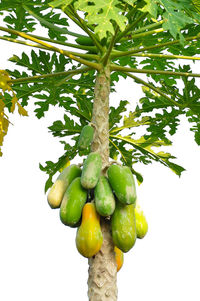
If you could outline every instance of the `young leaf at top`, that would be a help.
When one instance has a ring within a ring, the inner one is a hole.
[[[88,24],[96,24],[94,32],[98,35],[101,40],[106,37],[107,37],[107,32],[114,34],[114,30],[113,21],[118,25],[121,31],[123,31],[124,30],[126,25],[127,19],[124,15],[121,14],[121,10],[117,7],[120,3],[120,1],[118,0],[91,0],[93,1],[77,0],[74,5],[76,10],[80,10],[86,12],[86,17],[88,21]],[[94,5],[89,5],[89,3],[91,3]]]

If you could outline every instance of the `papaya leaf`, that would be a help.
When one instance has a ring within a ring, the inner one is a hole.
[[[66,163],[66,161],[71,161],[77,154],[77,146],[72,146],[63,141],[61,142],[64,146],[65,153],[60,157],[59,157],[58,161],[54,163],[55,162],[49,161],[45,161],[46,165],[44,167],[40,162],[39,166],[40,170],[44,171],[48,176],[48,178],[45,185],[45,194],[49,188],[53,185],[53,181],[52,180],[54,175],[61,170]]]
[[[52,126],[48,127],[50,131],[51,131],[53,136],[57,136],[62,137],[77,134],[81,132],[81,126],[80,126],[66,115],[64,115],[64,123],[63,123],[59,120],[54,122]]]
[[[5,112],[6,107],[7,108],[9,112],[13,113],[15,110],[17,104],[18,108],[18,113],[23,116],[28,116],[27,112],[18,101],[18,99],[14,91],[11,86],[10,81],[11,79],[9,73],[5,70],[0,70],[0,88],[3,92],[0,92],[0,156],[2,156],[1,146],[3,145],[3,141],[8,131],[9,123],[9,118]]]
[[[143,12],[147,12],[153,17],[156,19],[157,18],[158,6],[156,1],[146,0],[145,1],[146,3],[143,8],[139,9]]]
[[[193,4],[197,12],[200,13],[200,1],[198,0],[192,0],[192,4]]]
[[[120,161],[121,159],[122,163],[130,168],[132,172],[136,177],[137,181],[139,185],[143,182],[143,178],[142,175],[133,168],[133,164],[136,162],[133,162],[133,158],[132,151],[126,149],[128,148],[124,147],[124,143],[123,142],[119,143],[119,141],[115,141],[111,139],[110,140],[110,156],[113,160],[117,161],[119,155],[121,156]]]
[[[7,12],[4,18],[4,22],[6,23],[13,28],[14,28],[19,31],[26,32],[32,32],[36,29],[36,25],[37,23],[32,16],[31,16],[24,10],[23,5],[24,4],[28,2],[26,0],[18,1],[6,0],[2,0],[0,4],[0,11],[4,11],[4,10],[8,12],[8,15]],[[10,37],[15,37],[15,35],[11,34]]]
[[[170,159],[174,159],[176,158],[169,153],[166,153],[162,151],[156,153],[152,148],[153,147],[157,147],[170,145],[170,142],[167,143],[161,140],[156,141],[150,138],[146,140],[143,136],[139,139],[134,139],[129,136],[114,135],[110,135],[110,138],[115,140],[120,140],[126,144],[128,144],[134,147],[132,154],[136,162],[142,162],[145,164],[147,164],[153,161],[156,161],[168,167],[174,172],[178,175],[180,176],[182,171],[184,171],[184,168],[170,161]],[[118,150],[121,150],[120,146]],[[123,146],[124,148],[124,143]]]
[[[117,108],[110,106],[109,121],[109,127],[111,132],[114,130],[111,130],[115,124],[119,123],[122,118],[121,114],[126,111],[126,107],[129,103],[129,102],[125,100],[121,100],[118,106],[117,107]]]
[[[39,118],[44,117],[46,111],[48,111],[50,105],[61,105],[61,103],[66,106],[65,98],[62,94],[67,92],[69,94],[77,93],[75,88],[77,81],[70,80],[65,84],[58,86],[58,77],[52,77],[47,79],[40,79],[40,83],[36,81],[31,83],[20,83],[15,85],[15,89],[17,93],[17,97],[22,99],[22,105],[26,105],[29,97],[32,96],[40,101],[34,103],[39,107],[35,109],[36,115]],[[44,51],[39,51],[37,54],[35,51],[31,51],[31,57],[24,53],[23,52],[21,58],[15,55],[9,60],[13,62],[17,65],[21,66],[31,72],[33,76],[37,75],[41,75],[49,73],[54,73],[66,71],[64,66],[68,65],[71,60],[61,55],[54,54],[52,55]],[[12,76],[17,79],[24,77],[28,77],[28,74],[24,72],[22,74],[18,71],[9,71]],[[59,79],[64,78],[64,77],[59,77]]]
[[[114,31],[113,22],[114,22],[118,25],[121,31],[123,31],[124,30],[126,25],[127,19],[122,13],[121,15],[121,11],[118,7],[121,1],[117,0],[91,0],[93,1],[77,0],[74,5],[76,10],[80,10],[84,12],[86,12],[86,17],[88,21],[88,24],[96,24],[95,29],[95,34],[98,34],[99,38],[102,39],[106,37],[107,37],[107,31],[114,35]],[[89,3],[91,3],[94,5],[89,5]]]
[[[190,7],[191,2],[190,0],[182,1],[163,0],[153,1],[149,0],[145,0],[146,4],[142,9],[141,7],[141,11],[146,12],[148,12],[152,17],[156,19],[160,10],[160,6],[164,10],[162,14],[162,18],[166,21],[163,24],[163,29],[169,31],[171,35],[175,38],[179,37],[182,44],[184,43],[184,38],[181,32],[181,29],[184,29],[186,25],[195,23],[194,22],[194,20],[190,17],[185,8],[189,5]]]
[[[144,116],[140,119],[138,119],[137,112],[130,112],[128,117],[124,116],[123,125],[118,127],[117,126],[113,128],[110,130],[110,134],[116,133],[114,134],[116,134],[125,129],[129,129],[141,126],[142,125],[147,125],[151,122],[149,122],[150,118],[149,116]]]

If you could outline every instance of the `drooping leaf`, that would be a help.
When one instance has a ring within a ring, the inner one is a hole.
[[[5,112],[6,107],[7,108],[9,112],[13,113],[15,111],[16,103],[18,107],[18,112],[19,114],[24,116],[28,116],[27,112],[21,105],[18,101],[18,99],[16,95],[11,86],[11,79],[8,72],[4,70],[0,70],[0,88],[3,92],[0,92],[0,156],[2,156],[1,146],[3,145],[3,141],[8,131],[9,123],[9,118]]]
[[[180,176],[182,171],[184,171],[184,168],[170,161],[171,159],[175,159],[176,158],[169,153],[166,153],[162,151],[156,152],[151,148],[154,147],[167,146],[166,142],[159,140],[156,141],[150,138],[146,140],[143,136],[139,139],[134,139],[129,136],[114,135],[110,135],[110,138],[115,140],[120,140],[124,143],[132,146],[135,148],[131,151],[129,150],[133,157],[136,162],[142,162],[145,164],[147,164],[153,161],[156,161],[168,167],[174,172],[178,175]],[[118,147],[120,151],[121,151],[121,147]],[[123,148],[124,148],[124,144],[123,143]],[[170,145],[170,143],[167,144]]]

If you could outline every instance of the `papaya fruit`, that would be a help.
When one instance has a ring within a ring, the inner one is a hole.
[[[118,200],[123,204],[135,204],[136,200],[136,193],[135,182],[132,174],[130,169],[128,167],[124,166],[115,165],[111,165],[108,169],[107,173],[109,182],[113,190],[116,195]]]
[[[73,227],[78,223],[81,217],[83,207],[87,200],[87,190],[84,189],[81,185],[80,181],[80,177],[76,177],[71,183],[67,189],[63,197],[60,208],[60,218],[63,224]]]
[[[94,256],[101,248],[103,240],[103,236],[101,231],[100,222],[100,217],[95,208],[95,207],[94,203],[86,203],[84,206],[82,214],[82,221],[80,226],[77,231],[76,238],[76,245],[77,249],[81,255],[88,258]]]
[[[60,174],[51,188],[48,194],[47,199],[49,204],[51,208],[59,208],[64,194],[67,188],[70,184],[76,177],[80,177],[81,173],[81,168],[76,165],[72,164],[64,169],[63,170]]]
[[[120,270],[123,264],[124,260],[124,255],[123,253],[120,249],[115,246],[114,245],[115,258],[117,265],[117,272]]]
[[[88,148],[90,145],[93,139],[94,132],[94,128],[93,127],[89,125],[86,125],[82,128],[81,133],[79,137],[78,143],[78,147],[80,150],[84,150]]]
[[[119,202],[116,202],[116,207],[111,219],[111,224],[112,236],[115,247],[116,246],[122,251],[125,253],[129,251],[134,245],[136,240],[136,230],[135,213],[134,206],[133,204],[127,205],[123,205]]]
[[[137,238],[138,238],[142,239],[146,234],[148,230],[148,224],[144,214],[140,206],[136,202],[135,212],[136,224],[136,228]]]
[[[102,162],[100,154],[97,152],[91,152],[86,159],[83,164],[83,167],[81,177],[81,184],[84,188],[89,189],[93,189],[96,185],[100,176],[101,171],[102,167]]]
[[[94,44],[91,38],[87,36],[81,36],[83,37],[79,37],[76,39],[76,43],[83,46],[94,46]]]
[[[95,200],[95,204],[97,212],[102,216],[108,216],[112,215],[115,209],[115,199],[112,190],[108,181],[106,177],[102,175],[103,176],[100,176],[99,180],[94,190]]]

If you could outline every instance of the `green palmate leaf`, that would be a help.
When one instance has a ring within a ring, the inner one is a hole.
[[[72,146],[63,141],[61,142],[64,146],[65,153],[60,157],[59,158],[57,162],[48,161],[44,162],[46,163],[46,167],[41,164],[39,166],[42,171],[46,172],[46,173],[48,176],[48,178],[45,185],[45,194],[52,185],[53,183],[52,179],[54,175],[57,172],[61,170],[65,164],[73,159],[77,154],[77,146]]]
[[[54,135],[52,136],[57,136],[62,137],[71,135],[78,134],[81,132],[81,126],[79,125],[71,119],[66,115],[64,115],[64,123],[63,123],[59,120],[54,122],[52,126],[48,127],[52,133]]]
[[[155,139],[160,139],[166,141],[169,139],[169,135],[174,135],[177,129],[180,122],[179,116],[185,113],[184,111],[178,108],[172,103],[167,99],[161,96],[153,94],[149,89],[144,89],[146,96],[140,99],[140,105],[137,106],[135,111],[132,115],[138,117],[145,113],[151,112],[151,116],[143,116],[142,121],[144,120],[144,125],[146,125],[146,132],[145,137],[151,137]]]
[[[200,115],[198,116],[194,116],[192,111],[190,110],[189,110],[186,115],[188,118],[188,120],[191,125],[190,130],[194,133],[194,137],[197,144],[200,145]]]
[[[176,71],[176,69],[174,66],[175,64],[176,63],[171,60],[167,59],[160,57],[162,58],[147,58],[141,61],[140,65],[144,65],[142,69],[151,70],[159,70],[172,71]],[[161,80],[170,81],[171,84],[176,83],[176,82],[173,76],[169,77],[169,75],[164,75],[152,74],[152,75],[148,77],[154,78],[155,82],[159,82]]]
[[[121,114],[127,110],[126,107],[129,103],[129,102],[125,100],[126,101],[123,101],[121,100],[117,108],[111,106],[110,108],[109,119],[109,127],[112,133],[113,131],[112,127],[113,128],[115,124],[119,123],[122,118],[122,115]]]
[[[200,13],[200,0],[192,0],[192,4],[193,4],[197,12]]]
[[[6,14],[4,18],[4,22],[6,23],[13,28],[14,28],[19,31],[27,32],[31,32],[35,30],[37,22],[35,22],[34,18],[27,13],[23,8],[23,4],[29,2],[25,0],[19,1],[2,0],[0,4],[0,11],[8,11],[9,13],[10,14]],[[15,35],[10,35],[13,36]]]
[[[118,26],[122,32],[124,30],[126,25],[127,19],[123,14],[122,16],[121,10],[117,7],[120,3],[120,1],[118,0],[94,0],[90,1],[84,0],[79,0],[75,2],[75,9],[83,11],[87,13],[86,17],[88,21],[88,24],[95,24],[95,33],[98,34],[99,38],[102,39],[106,37],[107,37],[107,32],[114,34],[113,20]],[[93,5],[89,5],[89,3],[91,4]]]
[[[193,114],[197,116],[200,115],[200,90],[198,86],[197,87],[196,82],[194,78],[190,79],[186,77],[183,77],[182,80],[184,84],[184,86],[181,99],[182,99],[183,105],[185,108],[189,108],[193,113]],[[188,65],[184,65],[182,68],[180,65],[180,70],[184,70],[184,72],[186,72],[190,71],[190,66]]]
[[[141,11],[150,13],[150,16],[151,14],[154,18],[158,18],[157,17],[158,6],[156,1],[149,0],[145,0],[146,3],[144,7],[140,9]]]
[[[58,55],[54,52],[52,56],[50,53],[43,51],[40,50],[38,53],[32,50],[31,52],[31,56],[29,56],[25,53],[23,52],[21,58],[15,55],[11,58],[9,60],[15,63],[16,63],[16,65],[24,67],[28,69],[32,74],[30,75],[40,75],[52,72],[53,71],[55,72],[64,71],[65,65],[67,65],[71,60],[67,58],[62,55]]]
[[[22,1],[21,6],[21,10],[24,11],[27,16],[32,19],[36,22],[41,24],[41,26],[43,26],[48,29],[48,33],[50,38],[52,39],[56,39],[61,41],[65,41],[67,39],[66,34],[69,33],[67,29],[68,24],[67,19],[63,17],[60,13],[56,12],[52,11],[54,10],[49,11],[49,4],[51,0],[45,1],[39,0],[37,6],[37,3],[32,4],[34,3],[27,1]],[[28,27],[28,21],[23,23],[27,24]]]
[[[156,141],[150,138],[146,140],[144,137],[140,137],[142,138],[136,140],[131,138],[130,136],[112,135],[111,134],[110,138],[120,140],[127,144],[132,145],[135,149],[131,151],[133,155],[136,162],[142,161],[145,165],[153,161],[156,161],[168,167],[174,172],[178,175],[180,176],[182,171],[184,171],[184,168],[170,161],[170,159],[174,159],[176,158],[169,153],[166,153],[162,151],[161,151],[157,153],[151,148],[154,147],[158,147],[163,146],[170,145],[170,143],[166,144],[166,142],[159,140]],[[139,150],[139,153],[135,152]],[[118,147],[119,149],[120,151],[120,147]]]
[[[194,22],[192,18],[186,15],[184,1],[182,4],[181,2],[175,3],[174,1],[164,0],[159,0],[162,6],[164,6],[164,7],[166,11],[163,16],[163,17],[168,21],[163,24],[163,28],[166,30],[169,30],[173,37],[176,38],[178,35],[180,38],[180,40],[183,44],[184,40],[183,36],[181,33],[181,29],[182,29],[188,24],[193,24]]]
[[[166,0],[150,1],[152,0],[145,0],[146,4],[141,10],[144,12],[148,12],[153,18],[157,18],[160,13],[160,7],[162,8],[163,14],[162,12],[162,17],[165,21],[163,24],[163,29],[165,30],[169,30],[170,34],[175,38],[179,37],[182,44],[183,44],[184,40],[184,38],[181,32],[181,29],[184,29],[186,25],[195,23],[193,19],[190,15],[192,14],[187,12],[186,8],[190,7],[191,1],[191,0],[180,1]]]
[[[26,105],[29,97],[32,96],[40,100],[35,102],[35,104],[40,107],[35,110],[37,118],[43,117],[45,112],[48,111],[50,105],[55,105],[57,104],[66,108],[71,104],[69,96],[66,100],[66,97],[62,95],[64,91],[70,94],[77,93],[75,86],[78,82],[74,83],[72,80],[59,86],[58,83],[58,77],[52,77],[47,79],[40,79],[40,81],[33,82],[31,83],[25,82],[21,84],[20,83],[15,85],[15,89],[18,98],[22,98],[22,104]],[[31,53],[31,57],[24,53],[23,52],[21,58],[15,55],[10,60],[18,65],[23,67],[30,72],[32,76],[39,75],[48,74],[66,71],[65,67],[71,60],[66,58],[62,55],[55,54],[51,55],[48,53],[40,50],[38,54],[33,50]],[[22,74],[18,71],[9,71],[12,76],[17,79],[24,77],[28,77],[28,74],[24,72]],[[65,77],[59,77],[59,81]]]

